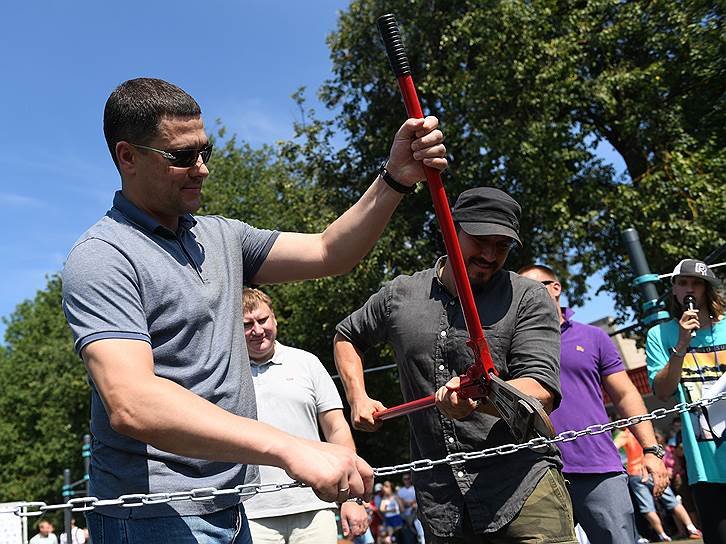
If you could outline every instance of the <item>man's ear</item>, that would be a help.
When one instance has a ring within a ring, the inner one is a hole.
[[[559,281],[555,281],[552,285],[552,288],[554,292],[556,297],[560,296],[562,291],[562,287]]]
[[[136,173],[138,155],[137,154],[138,150],[126,141],[120,141],[116,143],[115,151],[119,169],[122,174],[128,175],[132,175]]]

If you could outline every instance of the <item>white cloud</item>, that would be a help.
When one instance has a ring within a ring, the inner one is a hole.
[[[23,195],[11,193],[4,193],[0,192],[0,205],[5,205],[15,207],[31,207],[36,208],[47,207],[46,203],[39,199]]]
[[[293,134],[294,111],[295,106],[291,98],[289,109],[271,111],[268,104],[258,99],[253,99],[232,103],[222,104],[218,109],[205,116],[205,122],[209,131],[214,130],[214,121],[219,117],[229,134],[236,134],[239,139],[250,143],[254,145],[267,144],[273,145],[276,141],[291,138]]]

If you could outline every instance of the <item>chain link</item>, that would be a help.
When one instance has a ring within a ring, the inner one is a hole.
[[[446,463],[453,465],[466,461],[500,455],[507,455],[528,448],[537,450],[559,442],[569,442],[588,435],[597,435],[617,429],[622,429],[646,421],[665,418],[669,414],[686,412],[697,407],[705,407],[726,398],[726,391],[711,398],[704,399],[691,403],[680,403],[669,409],[659,408],[647,414],[643,414],[621,419],[605,424],[595,424],[581,430],[566,430],[552,438],[536,437],[525,443],[519,444],[510,444],[489,448],[478,452],[449,454],[444,460],[432,461],[428,459],[415,461],[411,463],[382,467],[373,470],[376,477],[400,474],[411,470],[415,471],[430,469],[437,465]],[[425,463],[425,468],[421,468],[421,463]]]
[[[421,459],[408,463],[381,467],[374,469],[374,475],[378,477],[394,475],[411,471],[418,472],[430,470],[440,465],[456,466],[472,460],[503,455],[508,455],[527,448],[537,450],[561,442],[569,442],[584,436],[597,435],[617,429],[622,429],[646,421],[661,419],[670,414],[687,412],[694,408],[707,406],[726,399],[726,391],[713,397],[690,403],[680,403],[669,409],[659,408],[647,414],[638,415],[603,424],[593,424],[582,430],[566,430],[552,438],[536,437],[523,444],[506,444],[475,452],[464,452],[452,453],[439,460]],[[85,512],[106,507],[138,508],[146,505],[163,504],[175,501],[211,501],[218,497],[236,495],[242,498],[261,493],[269,493],[297,487],[308,487],[304,483],[297,481],[288,483],[254,484],[240,485],[230,489],[217,489],[213,487],[198,488],[182,492],[164,492],[144,494],[127,494],[114,499],[101,500],[95,497],[83,497],[71,499],[65,503],[49,505],[41,501],[21,502],[10,508],[0,509],[0,515],[11,513],[21,517],[38,517],[48,512],[69,509],[73,512]]]

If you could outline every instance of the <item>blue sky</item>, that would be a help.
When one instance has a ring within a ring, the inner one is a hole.
[[[231,132],[255,146],[290,137],[297,110],[290,96],[301,84],[307,86],[310,96],[329,75],[331,65],[325,40],[336,24],[338,12],[349,4],[343,0],[239,2],[208,1],[144,2],[133,0],[118,4],[81,0],[70,2],[21,2],[13,2],[3,7],[3,31],[0,35],[2,85],[0,89],[0,225],[4,234],[0,249],[3,260],[0,288],[0,316],[9,316],[18,304],[46,286],[46,276],[61,270],[65,256],[75,239],[108,210],[114,191],[119,188],[119,179],[105,145],[102,132],[102,107],[113,88],[124,80],[141,76],[161,77],[182,87],[199,101],[208,128],[219,117]],[[613,313],[610,296],[599,296],[578,311],[578,318],[586,322]],[[0,338],[6,328],[0,323]]]

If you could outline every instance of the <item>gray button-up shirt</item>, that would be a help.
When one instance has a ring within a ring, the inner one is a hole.
[[[459,300],[447,291],[434,272],[438,267],[407,276],[400,276],[387,284],[361,307],[337,326],[337,331],[363,351],[378,343],[389,342],[394,348],[404,402],[430,395],[456,375],[463,374],[474,361],[473,354],[466,344],[468,336]],[[464,506],[468,509],[474,531],[479,533],[496,531],[512,520],[548,468],[561,466],[559,452],[554,448],[544,453],[527,450],[504,456],[472,461],[456,466],[443,465],[414,474],[419,510],[431,531],[440,538],[460,533]],[[542,284],[502,270],[473,295],[495,366],[503,380],[527,377],[535,379],[555,393],[555,408],[559,403],[559,366],[560,332],[555,306]],[[514,441],[506,423],[499,418],[476,412],[459,421],[450,419],[434,407],[408,415],[411,428],[411,459],[439,459],[453,453],[476,451]]]

